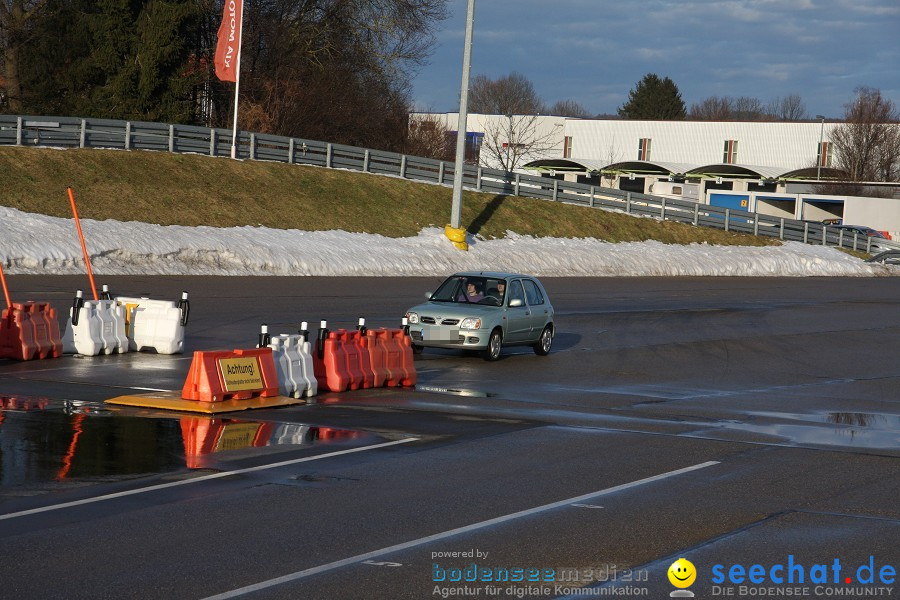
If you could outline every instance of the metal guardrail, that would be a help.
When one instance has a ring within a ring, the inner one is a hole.
[[[900,243],[848,233],[836,227],[697,203],[692,201],[668,198],[466,165],[463,171],[463,184],[484,193],[519,196],[580,205],[743,233],[805,243],[841,247],[869,253],[900,249]],[[191,153],[222,157],[231,156],[232,130],[160,123],[65,117],[0,115],[0,145],[166,151],[176,153]],[[305,139],[239,131],[237,145],[239,158],[318,166],[397,176],[405,179],[442,184],[452,182],[455,175],[454,163]]]

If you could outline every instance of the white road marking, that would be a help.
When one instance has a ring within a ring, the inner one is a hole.
[[[718,464],[718,460],[705,462],[601,490],[524,510],[395,545],[307,569],[212,596],[202,600],[223,600],[244,595],[332,570],[417,546],[528,516],[602,496],[633,488]]]
[[[0,521],[67,508],[103,501],[133,495],[221,478],[239,474],[260,471],[300,463],[323,459],[343,455],[382,448],[415,441],[420,438],[404,438],[404,439],[367,446],[343,450],[329,453],[273,463],[202,476],[196,478],[161,484],[64,503],[12,513],[0,515]]]

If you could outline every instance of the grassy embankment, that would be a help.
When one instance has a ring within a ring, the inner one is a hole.
[[[322,168],[143,151],[70,150],[0,147],[0,204],[24,211],[62,217],[71,217],[65,186],[73,186],[81,218],[131,220],[162,224],[227,226],[254,225],[285,229],[333,230],[376,233],[392,237],[413,236],[425,226],[443,227],[450,218],[451,188],[385,177]],[[763,245],[773,243],[770,239],[666,222],[539,200],[468,192],[464,193],[462,223],[472,233],[488,238],[503,238],[508,231],[541,237],[590,237],[613,242],[654,240],[677,244],[697,242],[726,245]]]

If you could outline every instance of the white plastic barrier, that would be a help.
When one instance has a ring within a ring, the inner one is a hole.
[[[184,348],[184,322],[182,309],[174,301],[156,300],[119,296],[114,299],[125,309],[127,325],[127,334],[130,350],[135,351],[154,351],[159,354],[171,354],[182,353]]]
[[[297,398],[317,395],[317,381],[313,371],[313,364],[310,344],[303,336],[283,334],[271,337],[268,346],[272,350],[279,381],[279,393],[284,396],[288,396]]]
[[[71,310],[62,340],[64,353],[92,356],[103,354],[122,353],[128,352],[129,346],[125,323],[125,309],[112,300],[81,301],[80,291],[75,304]]]

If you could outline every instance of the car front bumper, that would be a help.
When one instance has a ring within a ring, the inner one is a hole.
[[[410,326],[410,336],[414,344],[425,347],[468,349],[482,349],[487,346],[489,337],[487,330],[480,330],[462,329],[444,326],[431,326],[418,324]]]

